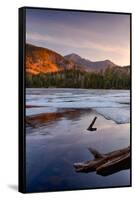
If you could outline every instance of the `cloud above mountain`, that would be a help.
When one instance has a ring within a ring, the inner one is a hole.
[[[32,43],[36,45],[45,47],[53,49],[63,55],[69,54],[75,52],[85,58],[94,60],[101,60],[108,59],[113,60],[116,64],[121,65],[128,65],[130,62],[130,20],[129,15],[110,14],[96,13],[88,13],[59,11],[43,10],[32,10],[28,9],[26,17],[26,33],[27,31],[26,38],[28,43]]]

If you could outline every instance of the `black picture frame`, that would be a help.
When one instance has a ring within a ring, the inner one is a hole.
[[[131,161],[130,180],[130,184],[126,186],[116,186],[102,187],[98,187],[84,188],[87,189],[103,189],[112,188],[131,187],[132,185],[132,13],[121,12],[103,11],[80,10],[68,9],[50,8],[34,7],[23,7],[19,8],[19,75],[18,73],[19,79],[19,97],[18,101],[19,107],[19,143],[19,148],[18,146],[19,152],[19,158],[18,156],[19,163],[18,188],[19,192],[23,193],[27,193],[26,184],[26,128],[25,120],[26,110],[26,105],[25,98],[26,94],[25,87],[26,72],[25,68],[26,54],[26,9],[32,9],[47,10],[68,11],[80,12],[84,13],[89,12],[97,13],[116,14],[120,14],[129,15],[130,17],[130,64],[131,68],[130,73],[130,141]],[[53,191],[59,191],[54,189]],[[75,189],[73,188],[73,190],[77,190]]]

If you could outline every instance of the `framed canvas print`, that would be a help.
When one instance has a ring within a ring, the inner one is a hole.
[[[131,13],[126,13],[95,11],[72,10],[62,9],[24,7],[19,9],[19,191],[24,193],[73,190],[106,188],[131,186]]]

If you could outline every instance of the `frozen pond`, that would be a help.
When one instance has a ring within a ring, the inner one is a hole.
[[[94,172],[90,173],[79,173],[75,172],[73,165],[76,162],[84,161],[93,159],[93,155],[88,151],[88,147],[92,147],[103,153],[107,153],[114,150],[126,147],[130,144],[130,91],[126,90],[98,90],[76,89],[26,89],[26,115],[30,117],[34,117],[37,121],[36,127],[26,126],[26,160],[27,164],[26,168],[27,176],[27,191],[31,192],[34,191],[51,191],[77,189],[92,188],[116,186],[125,186],[130,184],[130,170],[124,170],[105,177],[98,175]],[[97,120],[95,124],[98,130],[94,132],[90,132],[86,130],[92,120],[97,115]]]

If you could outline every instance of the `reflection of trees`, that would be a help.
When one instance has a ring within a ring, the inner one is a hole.
[[[58,112],[48,113],[39,114],[34,116],[27,116],[26,118],[26,122],[27,126],[30,126],[34,128],[42,126],[50,122],[54,122],[58,120],[63,117],[69,120],[76,119],[74,120],[78,120],[83,113],[84,115],[84,112],[87,112],[79,109],[77,110],[78,109],[66,110],[58,109]]]

